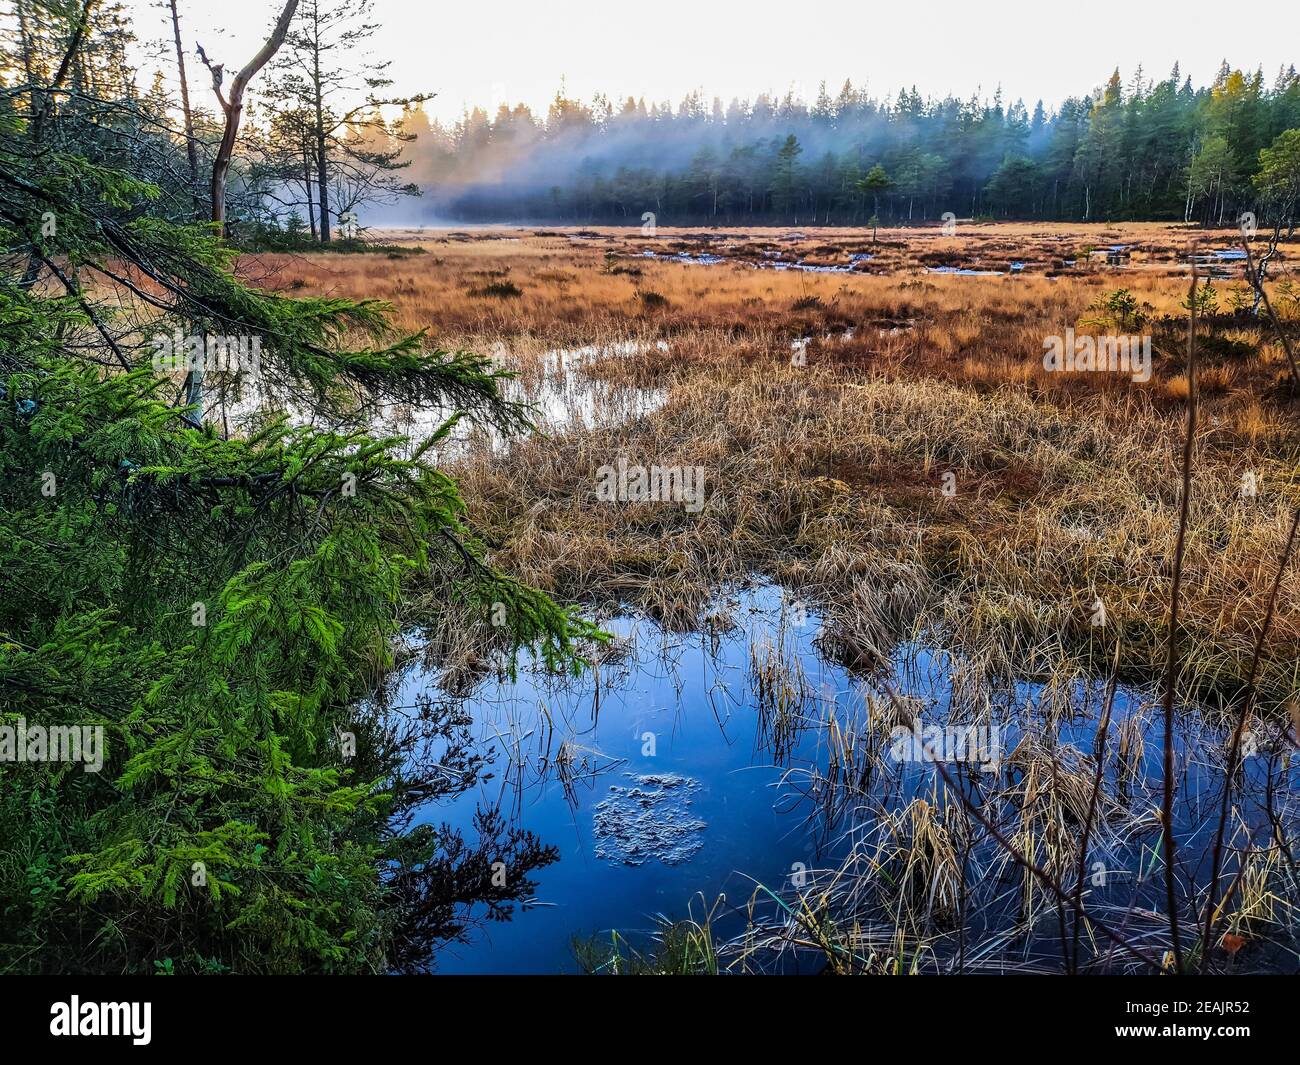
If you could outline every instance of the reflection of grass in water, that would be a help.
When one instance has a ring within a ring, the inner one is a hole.
[[[847,856],[799,884],[772,891],[760,884],[748,911],[752,919],[742,934],[718,939],[709,955],[726,971],[772,971],[794,958],[814,956],[837,973],[979,970],[1059,971],[1072,929],[1054,895],[991,838],[932,776],[927,795],[910,798],[898,791],[898,770],[885,756],[891,727],[914,723],[925,701],[864,698],[856,709],[837,706],[824,718],[815,763],[787,771],[786,784],[803,778],[805,795],[822,806],[817,815],[840,818],[853,845]],[[1167,922],[1158,907],[1161,884],[1158,756],[1149,760],[1147,730],[1157,726],[1146,705],[1129,698],[1100,766],[1076,742],[1091,735],[1087,719],[1103,712],[1069,677],[1046,681],[1017,723],[1017,737],[993,774],[962,767],[979,801],[1020,853],[1069,887],[1079,867],[1088,915],[1122,929],[1128,941],[1159,958],[1169,945]],[[1235,968],[1259,967],[1260,951],[1244,947],[1286,941],[1298,927],[1294,889],[1283,852],[1275,847],[1250,853],[1218,920],[1221,945]],[[796,704],[804,668],[791,663],[779,623],[770,636],[751,641],[749,651],[756,707],[777,729]],[[1180,727],[1180,751],[1200,778],[1220,773],[1224,734],[1213,716],[1189,708]],[[1206,783],[1179,791],[1188,813],[1175,827],[1188,849],[1184,862],[1205,861],[1205,812],[1195,813]],[[1129,970],[1135,963],[1085,927],[1083,968],[1096,971]],[[649,951],[622,957],[605,971],[662,972],[678,956]],[[1233,822],[1230,846],[1242,853],[1249,844],[1250,832]],[[1085,824],[1091,826],[1086,854],[1080,848]],[[1204,893],[1181,900],[1193,911]]]
[[[963,833],[964,826],[949,804],[918,798],[883,819],[879,847],[869,863],[895,894],[899,911],[919,914],[926,925],[938,920],[951,921],[958,908],[963,880],[959,849],[956,841]]]
[[[720,898],[697,920],[694,916],[676,921],[660,916],[657,920],[657,929],[639,949],[628,936],[616,930],[610,933],[607,941],[598,936],[574,939],[571,945],[580,968],[587,974],[622,975],[717,975],[720,971],[713,922],[714,917],[722,902]]]
[[[852,750],[861,761],[883,716],[869,710],[860,717],[832,717],[826,724],[829,762],[806,770],[805,792],[818,798],[833,790],[841,810],[848,809],[850,849],[844,857],[801,883],[769,895],[775,902],[746,934],[718,947],[725,966],[773,968],[785,957],[817,955],[834,971],[875,972],[917,968],[939,972],[1003,969],[1058,971],[1071,958],[1069,910],[970,815],[947,786],[931,778],[930,793],[907,800],[888,782],[894,768],[881,758],[872,771],[886,780],[878,789],[850,787],[833,751]],[[1167,918],[1163,912],[1158,767],[1144,765],[1145,729],[1156,725],[1138,705],[1114,728],[1120,737],[1099,765],[1056,732],[1070,721],[1023,721],[1019,740],[994,774],[967,773],[969,791],[1017,852],[1070,888],[1078,867],[1088,916],[1122,930],[1125,940],[1158,959],[1170,944]],[[1300,926],[1294,877],[1284,846],[1261,847],[1268,824],[1251,827],[1234,815],[1228,843],[1245,863],[1217,920],[1223,936],[1215,938],[1230,968],[1274,968],[1274,947],[1292,942]],[[1228,739],[1189,709],[1179,746],[1201,777],[1221,777]],[[1203,867],[1211,839],[1203,795],[1188,782],[1178,793],[1183,819],[1175,824],[1189,869]],[[1133,968],[1135,962],[1083,923],[1083,968],[1098,971]],[[1204,882],[1179,903],[1193,913],[1205,902]],[[1285,801],[1274,820],[1294,825],[1295,810]],[[1086,853],[1080,850],[1085,826],[1091,826]],[[1187,955],[1198,961],[1199,943]]]
[[[623,763],[625,759],[612,758],[595,749],[578,744],[567,738],[561,742],[551,766],[562,789],[566,802],[575,809],[579,802],[578,787],[582,786],[590,790],[602,776]],[[547,771],[544,765],[539,776],[545,777]]]
[[[957,721],[964,728],[1011,720],[1014,732],[996,773],[954,766],[1017,850],[1069,887],[1082,858],[1087,912],[1118,927],[1156,957],[1168,943],[1153,893],[1161,876],[1159,827],[1154,815],[1159,756],[1146,732],[1159,724],[1142,701],[1129,695],[1110,728],[1094,814],[1092,791],[1097,764],[1086,751],[1102,690],[1067,672],[1019,690],[1003,691],[981,670],[974,673],[988,689],[982,702],[954,692],[946,708],[939,697],[953,679],[970,673],[966,661],[929,649],[927,665],[900,669],[909,684],[907,696],[883,700],[863,686],[836,693],[826,706],[807,680],[815,668],[772,600],[781,593],[769,586],[760,596],[762,621],[747,636],[731,640],[732,666],[745,675],[761,745],[786,765],[783,791],[802,793],[812,807],[808,822],[828,841],[849,840],[853,846],[804,886],[763,895],[744,934],[735,935],[731,925],[710,954],[725,971],[780,967],[786,958],[814,956],[839,972],[973,971],[1000,967],[1052,971],[1061,911],[1050,891],[990,840],[928,776],[924,795],[909,794],[902,769],[889,755],[891,730]],[[1217,923],[1238,970],[1257,965],[1259,939],[1284,939],[1297,920],[1286,861],[1277,847],[1252,855]],[[1223,732],[1218,716],[1190,708],[1179,717],[1179,758],[1201,778],[1221,772]],[[684,930],[665,933],[667,955],[638,943],[604,971],[694,971],[679,950]],[[562,740],[553,764],[568,794],[599,751]],[[724,633],[736,630],[734,600],[709,604],[700,644],[717,656]],[[1130,967],[1085,928],[1082,933],[1085,970]],[[1204,813],[1178,824],[1187,862],[1204,861]],[[1248,833],[1233,820],[1229,839],[1234,854],[1245,850]],[[1190,812],[1206,792],[1203,783],[1180,793]],[[561,720],[552,704],[538,721],[547,735]],[[632,654],[632,640],[626,638],[607,650],[611,658]],[[1099,862],[1113,879],[1108,885],[1092,883]],[[1087,854],[1081,854],[1082,828],[1092,822]],[[635,671],[624,673],[620,686],[636,685]],[[815,751],[804,739],[816,734]]]
[[[810,696],[809,686],[800,657],[787,644],[786,631],[783,625],[777,632],[775,641],[766,638],[750,645],[750,676],[759,723],[758,738],[763,748],[770,751],[777,764],[783,764],[798,742],[799,735],[807,725],[806,711]]]

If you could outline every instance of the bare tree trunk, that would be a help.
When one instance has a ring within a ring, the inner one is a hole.
[[[178,72],[186,139],[186,147],[192,190],[198,185],[198,164],[197,149],[186,72],[177,5],[177,0],[169,0],[178,68]]]
[[[307,212],[310,225],[311,237],[314,243],[318,238],[318,224],[313,193],[313,182],[311,164],[311,153],[309,147],[304,140],[303,149],[303,177],[305,194],[307,202]]]
[[[1287,333],[1274,311],[1265,288],[1262,271],[1256,270],[1250,248],[1249,240],[1245,239],[1242,244],[1246,257],[1246,276],[1256,293],[1271,321],[1281,343],[1291,369],[1293,390],[1300,392],[1300,367]]]
[[[1263,297],[1263,288],[1270,262],[1276,254],[1282,237],[1282,224],[1280,220],[1275,224],[1266,249],[1260,258],[1253,285],[1254,293],[1252,312],[1256,317],[1260,314]],[[1289,240],[1294,231],[1294,226],[1290,226],[1286,235]]]
[[[244,94],[249,82],[273,56],[283,43],[298,5],[298,0],[287,0],[271,35],[258,52],[236,75],[232,83],[228,100],[222,93],[221,86],[223,71],[222,65],[212,66],[200,47],[199,54],[212,73],[214,91],[225,115],[225,130],[213,166],[211,186],[211,220],[218,224],[218,232],[223,234],[226,210],[225,195],[226,182],[242,115]]]
[[[327,155],[324,134],[318,130],[316,149],[317,180],[318,184],[318,202],[320,225],[320,238],[322,243],[328,243],[331,239],[329,212],[329,199],[327,169]]]
[[[328,168],[322,77],[320,66],[320,48],[319,21],[314,25],[313,76],[315,127],[315,142],[318,189],[318,201],[320,224],[320,239],[322,243],[329,243],[331,239],[329,213]]]
[[[287,0],[270,36],[259,51],[236,75],[232,82],[228,100],[222,93],[223,65],[210,64],[200,45],[198,49],[200,57],[211,72],[214,90],[225,116],[223,136],[214,161],[211,182],[211,220],[215,223],[219,235],[224,235],[226,208],[226,182],[242,116],[244,94],[248,84],[282,45],[300,0]],[[190,371],[186,383],[186,404],[197,407],[197,418],[201,424],[203,413],[203,370],[196,368]]]
[[[26,80],[29,87],[29,112],[34,114],[37,106],[38,97],[35,86],[36,78],[33,65],[34,47],[27,20],[26,6],[22,0],[18,0],[16,9],[18,18],[21,54]]]
[[[56,96],[63,86],[85,39],[91,13],[98,0],[85,0],[69,38],[63,58],[53,79],[44,94],[35,99],[30,125],[31,140],[38,148],[44,139],[45,130],[50,116],[54,109]],[[33,248],[25,271],[20,283],[21,287],[28,288],[34,284],[39,274],[41,261],[37,249]]]

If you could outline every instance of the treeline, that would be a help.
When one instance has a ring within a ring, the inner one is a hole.
[[[877,209],[882,223],[933,221],[949,210],[958,216],[1085,221],[1171,219],[1217,224],[1256,204],[1260,153],[1286,131],[1300,127],[1300,76],[1292,65],[1268,82],[1261,69],[1247,74],[1224,63],[1212,85],[1197,88],[1175,68],[1165,80],[1152,81],[1140,70],[1125,84],[1118,70],[1093,94],[1068,99],[1055,111],[1002,100],[923,99],[915,89],[878,101],[847,82],[835,97],[823,86],[812,104],[793,96],[709,104],[696,93],[675,108],[627,98],[620,106],[600,96],[590,106],[558,94],[544,117],[523,106],[501,106],[493,118],[477,107],[450,128],[430,119],[419,105],[408,107],[396,127],[404,137],[410,177],[426,190],[428,203],[406,206],[402,221],[431,216],[468,221],[528,220],[627,224],[652,211],[660,224],[865,224]],[[878,166],[876,183],[865,181]]]

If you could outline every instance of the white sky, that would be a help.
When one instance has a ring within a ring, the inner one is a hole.
[[[587,102],[598,90],[617,100],[629,95],[676,103],[693,88],[724,99],[797,89],[810,100],[824,78],[833,96],[847,76],[879,98],[915,84],[923,95],[990,96],[1001,83],[1006,101],[1043,99],[1049,109],[1069,95],[1082,95],[1102,83],[1116,65],[1127,84],[1140,62],[1148,78],[1164,79],[1176,60],[1197,86],[1210,82],[1222,59],[1250,70],[1261,64],[1270,83],[1280,65],[1300,62],[1300,1],[1264,0],[1236,7],[1214,0],[1159,3],[1152,0],[1089,0],[1085,3],[1055,3],[1051,0],[935,0],[886,4],[862,0],[754,0],[726,5],[714,0],[480,0],[474,3],[427,0],[375,0],[373,20],[382,26],[371,40],[375,56],[392,61],[393,93],[437,92],[427,109],[453,121],[466,105],[522,101],[543,112],[562,80],[569,94]],[[255,52],[279,7],[279,0],[180,0],[187,53],[192,57],[196,38],[216,61],[238,68]],[[171,39],[168,18],[156,0],[127,0],[140,41]],[[160,67],[171,77],[175,63],[166,52],[163,59],[141,59],[144,80]],[[199,93],[206,87],[191,75]]]

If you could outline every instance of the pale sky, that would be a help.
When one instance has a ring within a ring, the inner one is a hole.
[[[1058,4],[1046,0],[873,3],[862,0],[753,0],[728,5],[712,0],[658,0],[626,4],[611,0],[483,0],[479,3],[376,0],[372,19],[381,25],[371,42],[374,55],[392,61],[393,93],[437,92],[429,113],[453,121],[467,104],[527,103],[543,112],[562,80],[569,94],[587,102],[599,90],[617,100],[629,95],[676,104],[692,89],[727,100],[768,91],[781,96],[792,87],[810,101],[824,78],[833,96],[847,76],[879,98],[915,84],[923,95],[991,96],[1000,83],[1008,103],[1021,96],[1030,110],[1040,96],[1050,110],[1067,96],[1089,93],[1118,65],[1127,84],[1140,62],[1148,78],[1164,79],[1176,60],[1197,86],[1210,82],[1222,59],[1249,70],[1261,64],[1270,84],[1280,65],[1300,62],[1300,1],[1268,0],[1233,7],[1218,0],[1183,0],[1177,4],[1135,0],[1103,0]],[[195,39],[228,68],[242,66],[258,47],[280,6],[279,0],[180,0],[186,49],[191,58]],[[157,0],[128,0],[140,39],[171,42],[170,24]],[[174,58],[167,52],[140,63],[145,82],[156,68],[174,76]],[[195,89],[206,94],[206,86],[192,74]]]

